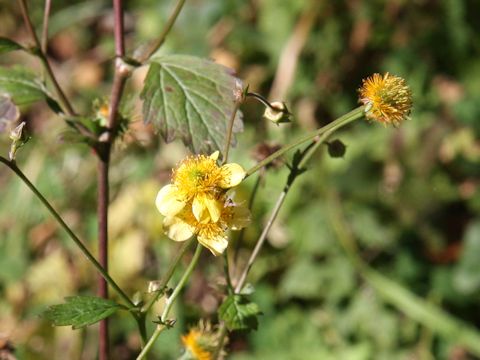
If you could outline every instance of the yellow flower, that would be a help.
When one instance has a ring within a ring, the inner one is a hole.
[[[192,328],[187,334],[182,336],[181,339],[186,351],[184,355],[180,358],[183,360],[213,360],[213,354],[215,350],[216,346],[218,342],[218,335],[211,330],[211,326],[209,324],[205,325],[201,323],[199,327]]]
[[[372,76],[363,80],[362,86],[359,90],[360,97],[359,102],[363,103],[366,107],[365,111],[367,118],[375,120],[385,124],[392,124],[395,126],[399,125],[401,121],[407,119],[412,107],[412,94],[404,79],[387,73],[383,76],[377,73]]]
[[[206,247],[216,256],[222,253],[226,248],[228,244],[227,229],[238,230],[245,227],[250,223],[250,212],[246,207],[236,204],[232,200],[227,198],[223,202],[217,201],[220,206],[219,218],[214,223],[213,219],[209,221],[199,220],[191,210],[189,206],[183,207],[185,208],[173,216],[167,216],[164,221],[164,229],[168,237],[176,241],[184,241],[190,238],[194,235],[197,235],[197,239],[202,245]]]
[[[173,171],[172,179],[172,183],[165,186],[159,191],[156,200],[156,205],[161,214],[168,217],[174,216],[183,210],[188,204],[197,220],[203,222],[211,221],[216,222],[220,217],[221,209],[223,205],[220,200],[227,189],[237,186],[241,182],[245,176],[245,171],[240,165],[233,163],[218,166],[217,163],[219,152],[218,151],[209,156],[198,155],[187,158],[180,163],[177,169]]]

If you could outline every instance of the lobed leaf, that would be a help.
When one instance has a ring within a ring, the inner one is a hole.
[[[43,313],[43,317],[51,321],[56,326],[67,326],[71,325],[73,329],[81,328],[95,323],[108,317],[123,307],[121,305],[109,300],[92,296],[74,296],[65,298],[66,303],[51,306]]]
[[[256,330],[258,326],[258,316],[261,312],[257,304],[249,301],[245,295],[234,294],[227,297],[220,307],[219,310],[219,317],[223,320],[230,331],[237,330],[249,330],[253,329]]]
[[[143,90],[140,96],[144,101],[143,106],[144,121],[153,123],[167,143],[179,138],[195,153],[210,153],[217,150],[223,151],[229,121],[235,108],[236,98],[241,91],[241,81],[233,75],[230,69],[205,59],[183,55],[168,55],[154,59],[147,74]],[[237,112],[233,132],[240,132],[243,128],[240,112]]]

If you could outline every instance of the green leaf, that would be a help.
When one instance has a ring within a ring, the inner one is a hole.
[[[236,97],[241,91],[241,81],[232,75],[232,71],[225,67],[205,59],[182,55],[168,55],[154,59],[150,66],[140,98],[144,100],[143,111],[145,122],[152,122],[160,132],[167,143],[179,138],[195,153],[210,153],[216,150],[223,151],[229,121],[234,110]],[[235,120],[233,132],[239,132],[243,127],[239,111]]]
[[[478,255],[480,251],[480,221],[476,221],[469,226],[464,236],[463,243],[464,245],[461,257],[459,262],[455,269],[453,279],[455,289],[462,293],[462,295],[469,295],[473,294],[480,289],[480,273],[478,270]]]
[[[0,37],[0,54],[1,54],[17,50],[24,50],[24,48],[19,44],[10,39],[2,37]]]
[[[16,105],[23,105],[35,102],[36,101],[43,100],[49,97],[47,91],[41,83],[35,76],[34,74],[20,67],[6,68],[0,68],[0,93],[6,93],[10,95]]]
[[[121,305],[109,300],[91,296],[76,296],[65,298],[66,302],[65,304],[52,305],[43,313],[43,317],[51,321],[56,326],[66,326],[71,325],[73,329],[81,328],[95,323],[108,317],[123,307]]]
[[[257,329],[258,325],[258,320],[257,316],[261,313],[259,307],[254,303],[249,301],[246,296],[243,296],[238,294],[234,294],[227,297],[220,307],[219,310],[219,317],[225,322],[227,327],[230,331],[235,330],[246,330]]]
[[[384,299],[403,312],[409,317],[421,323],[425,326],[441,335],[445,338],[464,347],[473,354],[480,357],[480,332],[475,328],[469,324],[458,319],[444,311],[439,307],[417,296],[402,286],[384,276],[380,273],[366,266],[363,269],[362,274],[369,283]]]

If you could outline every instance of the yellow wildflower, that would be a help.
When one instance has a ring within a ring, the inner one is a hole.
[[[156,205],[162,215],[169,217],[174,216],[183,210],[188,204],[197,220],[203,222],[211,221],[216,222],[220,217],[221,211],[223,204],[220,200],[227,189],[237,186],[241,182],[245,176],[245,171],[240,165],[233,163],[218,166],[217,163],[219,152],[218,151],[209,156],[198,155],[187,158],[180,163],[177,169],[173,171],[172,179],[172,183],[165,186],[159,191],[156,200]]]
[[[190,238],[194,235],[197,235],[197,239],[202,245],[206,247],[216,256],[222,253],[226,248],[228,244],[227,229],[238,230],[247,226],[250,221],[250,212],[246,207],[236,204],[231,199],[227,199],[222,202],[217,203],[222,204],[217,221],[211,221],[199,220],[191,210],[187,206],[181,211],[173,216],[166,217],[164,221],[164,228],[168,237],[176,241],[184,241]]]
[[[212,331],[211,325],[208,323],[205,324],[201,322],[199,326],[193,328],[185,335],[181,337],[182,342],[185,348],[185,354],[180,358],[183,360],[213,360],[213,354],[218,343],[218,333]]]
[[[365,111],[367,118],[375,120],[385,124],[392,124],[396,127],[402,121],[406,119],[410,113],[412,105],[412,94],[404,79],[387,73],[383,76],[377,73],[363,80],[362,86],[359,90],[360,97],[359,102],[363,103],[366,107]]]

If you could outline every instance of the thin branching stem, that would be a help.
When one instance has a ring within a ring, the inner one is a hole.
[[[43,21],[42,32],[40,44],[41,44],[41,49],[42,53],[47,54],[48,34],[49,19],[51,7],[51,0],[45,0],[44,12]]]
[[[21,170],[16,166],[15,162],[7,160],[6,158],[0,156],[0,162],[4,163],[8,167],[20,178],[42,203],[74,242],[80,250],[94,266],[97,270],[125,303],[129,309],[136,307],[129,298],[110,276],[103,268],[100,264],[65,222],[59,214]]]
[[[311,140],[320,135],[324,133],[332,130],[334,131],[348,124],[353,121],[363,117],[365,107],[361,106],[333,121],[327,125],[301,137],[291,143],[284,146],[280,149],[266,158],[250,169],[246,173],[246,177],[251,175],[287,152],[293,149],[306,142]]]
[[[174,273],[174,272],[180,261],[183,257],[186,251],[196,238],[194,236],[189,240],[184,242],[173,260],[170,264],[166,272],[162,278],[158,286],[158,290],[155,294],[149,301],[149,302],[142,307],[141,312],[146,313],[151,309],[154,303],[158,300],[159,296],[163,294],[165,289]]]
[[[150,338],[140,354],[138,355],[137,360],[145,359],[146,356],[153,346],[155,342],[167,326],[166,324],[168,315],[174,303],[188,280],[196,265],[197,264],[203,248],[201,244],[198,244],[192,259],[189,265],[185,271],[170,297],[166,300],[166,304],[164,309],[160,318],[160,323]]]
[[[99,257],[100,263],[105,270],[108,271],[108,218],[109,196],[109,174],[110,156],[112,145],[115,139],[114,136],[118,120],[118,110],[128,73],[121,71],[121,59],[125,54],[122,0],[113,0],[114,22],[114,35],[116,62],[115,63],[115,73],[112,86],[107,127],[108,133],[105,141],[101,141],[97,146],[97,206],[98,228],[98,241]],[[108,319],[103,319],[99,325],[99,360],[107,360],[109,357],[109,336]],[[108,288],[103,278],[98,278],[98,295],[103,298],[108,298]]]
[[[230,149],[234,125],[236,116],[240,106],[241,101],[236,101],[231,116],[229,120],[228,125],[224,147],[223,153],[222,164],[225,164],[228,160],[229,151]]]
[[[238,294],[242,289],[245,283],[250,270],[264,245],[268,234],[273,224],[276,219],[288,193],[295,180],[302,172],[306,164],[316,151],[328,138],[335,131],[349,123],[363,116],[363,107],[360,107],[341,117],[330,124],[318,130],[313,133],[303,137],[289,145],[281,149],[287,149],[283,153],[304,142],[312,139],[312,141],[303,152],[297,166],[291,170],[290,174],[287,179],[287,183],[278,198],[267,222],[259,238],[235,287],[235,293]],[[218,359],[223,347],[224,340],[227,333],[226,323],[222,323],[219,330],[219,340],[216,348],[214,352],[213,359]]]
[[[18,0],[23,18],[28,32],[32,38],[37,48],[35,54],[38,55],[44,66],[51,81],[62,104],[64,108],[63,110],[70,116],[74,116],[75,112],[72,106],[59,84],[57,80],[46,55],[42,50],[42,46],[33,26],[28,12],[28,8],[26,0]]]
[[[139,55],[136,60],[140,63],[145,63],[162,45],[165,41],[167,36],[171,30],[174,24],[184,5],[186,0],[178,0],[174,9],[158,38]]]

